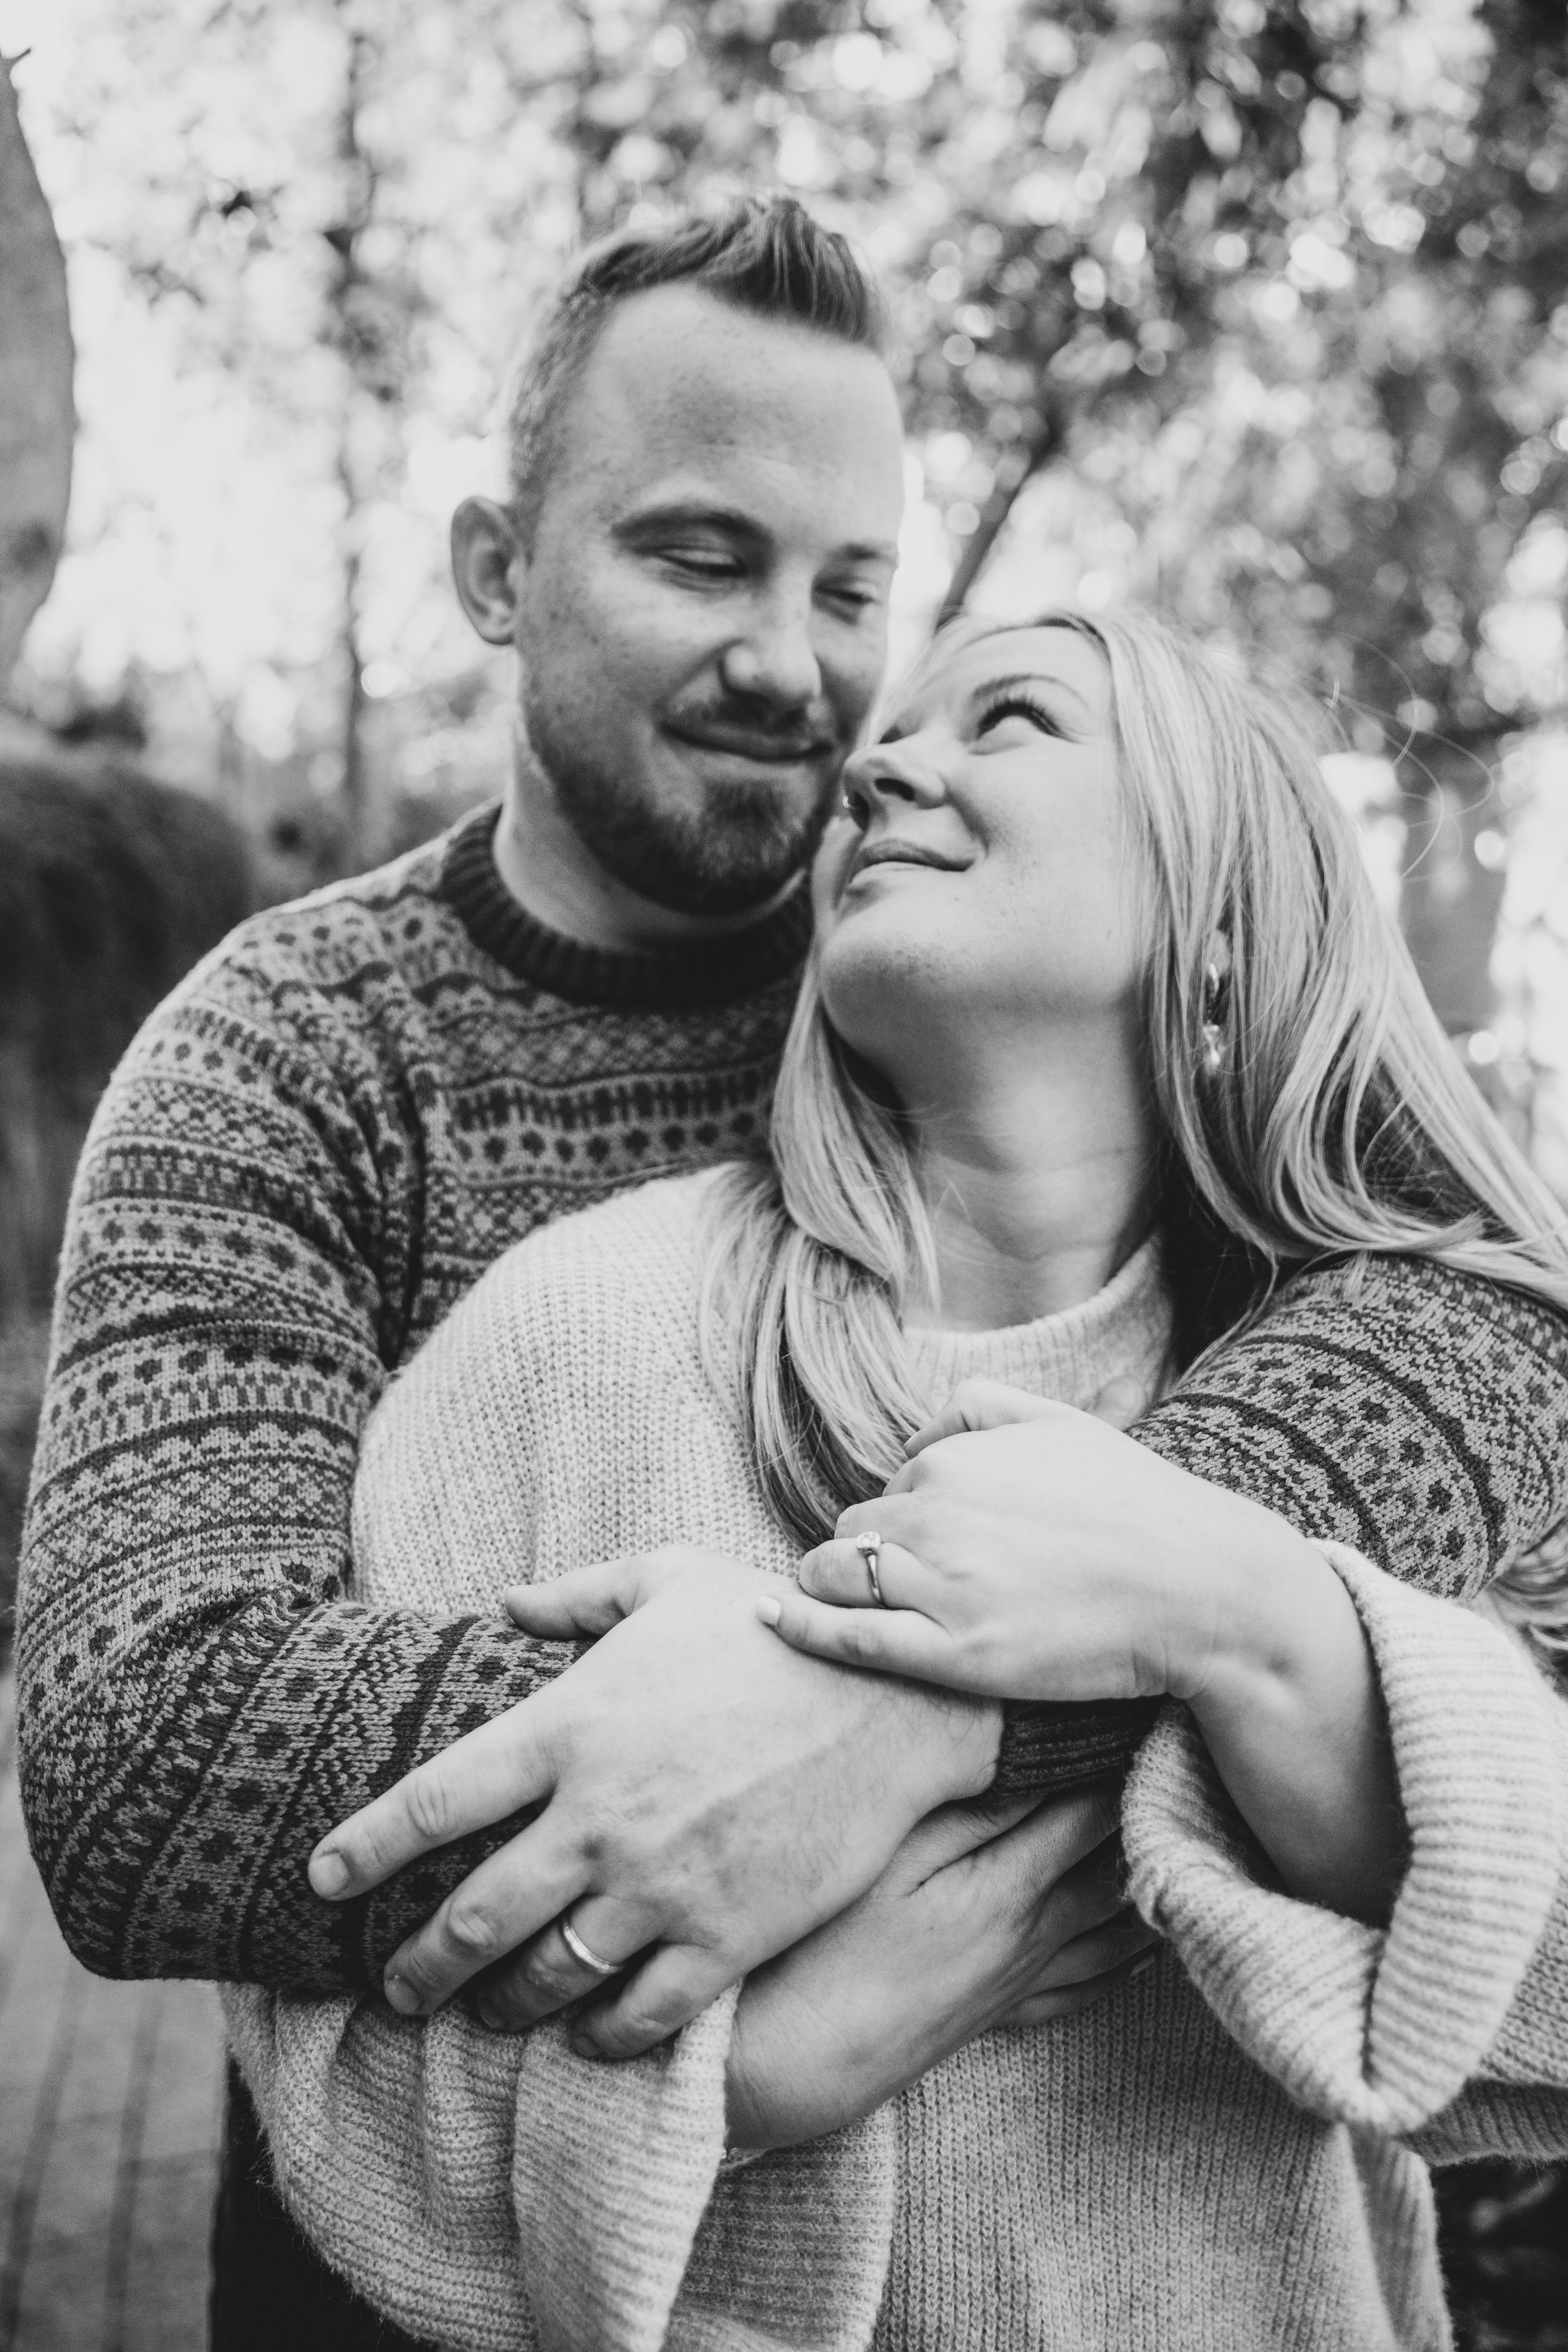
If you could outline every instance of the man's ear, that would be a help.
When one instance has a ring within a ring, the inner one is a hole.
[[[488,644],[510,646],[514,641],[519,592],[525,562],[516,520],[509,509],[489,499],[469,496],[458,506],[451,523],[451,549],[454,578],[458,598],[476,630]]]

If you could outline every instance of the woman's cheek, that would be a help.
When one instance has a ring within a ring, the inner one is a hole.
[[[860,829],[847,814],[840,814],[830,821],[820,845],[812,869],[811,888],[817,935],[822,936],[836,919],[837,906],[847,875],[849,865],[861,838]]]

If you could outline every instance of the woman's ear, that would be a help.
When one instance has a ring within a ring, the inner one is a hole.
[[[482,639],[494,646],[514,644],[519,600],[526,562],[516,520],[509,509],[489,498],[468,497],[458,505],[451,523],[451,551],[455,585],[465,612]]]

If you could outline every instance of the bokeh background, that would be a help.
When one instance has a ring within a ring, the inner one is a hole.
[[[446,524],[460,495],[499,488],[498,394],[540,294],[580,240],[649,206],[783,186],[860,240],[892,290],[911,497],[894,624],[905,658],[944,611],[1135,601],[1173,611],[1332,704],[1344,743],[1331,768],[1458,1053],[1550,1181],[1568,1198],[1568,20],[1561,0],[0,0],[21,117],[68,266],[78,426],[68,543],[0,711],[0,1602],[14,1550],[59,1221],[80,1131],[109,1066],[150,1003],[245,909],[393,853],[499,789],[507,759],[507,674],[463,625],[446,581]],[[1452,2199],[1451,2254],[1468,2346],[1568,2346],[1568,2273],[1550,2249],[1568,2213],[1552,2176],[1495,2175]]]

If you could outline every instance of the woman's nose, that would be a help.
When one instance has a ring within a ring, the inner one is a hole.
[[[878,804],[932,806],[944,798],[946,788],[931,745],[917,736],[867,746],[849,756],[842,772],[842,787],[846,802],[864,824]]]

